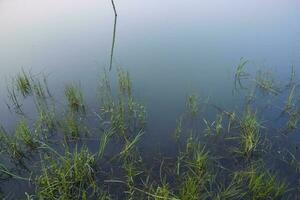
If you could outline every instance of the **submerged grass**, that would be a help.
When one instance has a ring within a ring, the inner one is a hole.
[[[254,200],[277,199],[281,199],[287,190],[287,186],[285,182],[279,181],[275,174],[271,174],[271,173],[263,169],[261,169],[256,166],[251,166],[248,170],[236,173],[235,176],[239,183],[243,184],[247,187],[248,191],[248,198],[250,198]]]
[[[256,77],[254,81],[256,84],[258,88],[260,88],[263,93],[267,94],[271,94],[276,95],[280,94],[280,90],[275,86],[275,82],[273,77],[271,73],[267,71],[258,71]]]
[[[22,73],[19,74],[16,78],[16,87],[17,91],[19,91],[23,96],[24,97],[25,97],[31,94],[32,90],[32,86],[30,80],[30,76],[24,72],[24,71],[23,69]]]
[[[16,134],[17,138],[25,144],[30,150],[34,150],[39,146],[38,141],[36,137],[37,136],[33,134],[28,125],[25,121],[21,121],[17,126],[16,130]]]
[[[198,99],[197,95],[193,94],[188,96],[187,95],[186,102],[186,106],[189,113],[192,117],[196,117],[197,113],[198,113],[199,107]]]
[[[85,107],[83,99],[83,96],[81,91],[79,87],[73,84],[70,84],[66,86],[65,90],[65,94],[68,104],[69,108],[71,112],[80,112],[85,113]]]
[[[68,152],[58,160],[48,157],[45,158],[42,165],[42,174],[38,176],[36,182],[37,186],[36,191],[37,197],[40,199],[89,199],[95,190],[96,186],[94,185],[96,184],[94,176],[95,160],[94,156],[90,153],[86,147],[82,147],[79,151],[77,146],[73,152]]]
[[[239,86],[240,88],[244,89],[244,87],[241,82],[242,79],[247,79],[249,75],[249,74],[245,72],[245,68],[246,64],[250,61],[243,59],[245,58],[241,58],[240,61],[240,62],[237,67],[235,71],[234,80],[234,85],[236,90],[237,90]]]
[[[284,182],[280,175],[284,173],[284,167],[295,167],[293,175],[295,179],[299,179],[299,161],[297,152],[292,154],[289,150],[284,151],[284,146],[276,146],[283,143],[274,140],[284,135],[267,135],[266,132],[276,128],[262,129],[260,108],[246,96],[245,111],[224,109],[211,103],[214,111],[219,111],[214,115],[203,116],[204,112],[199,112],[200,102],[196,94],[187,96],[185,106],[187,111],[178,118],[174,132],[175,142],[171,140],[164,144],[168,150],[160,152],[154,142],[147,137],[147,115],[145,106],[137,102],[133,95],[132,84],[129,73],[120,68],[117,72],[117,90],[112,89],[108,74],[105,73],[100,85],[99,94],[100,105],[96,111],[87,109],[80,88],[74,84],[68,84],[64,90],[68,108],[60,108],[59,114],[46,83],[23,72],[19,81],[10,90],[11,105],[21,110],[23,98],[32,96],[37,110],[35,119],[24,117],[16,125],[14,134],[6,132],[4,128],[0,128],[0,184],[12,178],[17,182],[22,181],[31,185],[35,192],[23,194],[22,199],[98,199],[107,200],[112,199],[197,200],[242,200],[249,199],[258,200],[297,199],[297,191],[289,188],[296,181],[288,176]],[[290,93],[283,107],[286,112],[286,131],[298,130],[298,106],[295,102],[296,90],[295,77],[291,77]],[[280,94],[272,77],[266,73],[258,72],[253,86],[268,94]],[[242,59],[235,73],[235,89],[246,89],[241,83],[242,79],[251,78],[245,67],[249,61]],[[263,145],[266,138],[275,143],[270,148]],[[273,170],[266,170],[280,164],[284,166]],[[24,170],[19,164],[31,166]],[[95,121],[89,121],[93,115],[97,117]],[[282,159],[283,152],[290,152]],[[250,96],[254,96],[255,91],[250,91]],[[149,146],[153,151],[146,151]],[[199,123],[202,118],[205,124]],[[260,152],[266,153],[256,156]]]
[[[239,150],[237,152],[241,154],[247,158],[250,158],[254,153],[258,151],[258,148],[261,142],[260,128],[261,126],[257,119],[256,115],[249,110],[247,110],[245,114],[240,123],[241,138],[241,142]]]

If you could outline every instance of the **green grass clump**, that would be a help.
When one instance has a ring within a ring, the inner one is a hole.
[[[245,115],[241,121],[240,124],[241,137],[240,135],[241,141],[240,148],[239,152],[247,158],[250,158],[258,149],[258,147],[261,141],[260,130],[261,125],[260,124],[257,119],[255,113],[253,113],[249,110],[247,110]]]
[[[112,94],[110,82],[106,73],[103,78],[100,85],[101,99],[101,104],[99,118],[103,124],[109,125],[111,129],[114,129],[118,136],[126,140],[131,137],[135,137],[140,130],[145,128],[146,124],[146,111],[145,107],[141,104],[136,102],[132,96],[131,81],[129,77],[129,74],[122,70],[123,69],[118,69],[118,80],[119,90],[116,94],[117,98],[113,98],[115,95]]]
[[[204,121],[206,128],[204,130],[206,136],[210,136],[214,134],[217,136],[218,136],[222,133],[223,127],[222,123],[223,121],[223,116],[224,115],[220,114],[218,116],[217,114],[216,120],[211,123],[209,122],[205,119],[202,120]],[[231,123],[233,122],[229,121],[232,119],[229,119],[228,129],[230,129]]]
[[[81,133],[81,128],[80,123],[76,117],[73,113],[68,113],[70,114],[66,114],[66,116],[64,118],[62,125],[62,127],[66,137],[69,138],[79,138]]]
[[[10,134],[0,128],[0,173],[1,181],[16,179],[35,188],[35,192],[26,193],[25,199],[96,199],[107,200],[112,199],[199,200],[242,200],[246,199],[261,200],[297,199],[296,189],[288,189],[287,183],[280,181],[276,174],[283,174],[287,168],[293,174],[286,176],[293,186],[299,174],[298,148],[295,144],[295,150],[284,146],[288,135],[283,135],[276,131],[277,127],[263,129],[258,117],[261,110],[261,102],[252,101],[234,108],[246,109],[243,115],[239,110],[228,111],[210,103],[214,107],[212,112],[205,116],[199,116],[206,113],[203,108],[199,113],[200,102],[195,94],[187,96],[185,105],[186,111],[178,119],[174,133],[176,141],[170,140],[158,145],[152,139],[144,142],[144,134],[148,131],[146,125],[147,118],[145,106],[137,102],[133,96],[131,81],[128,73],[120,68],[117,75],[118,87],[113,93],[106,73],[101,83],[100,108],[92,109],[85,109],[82,94],[78,87],[72,83],[65,88],[65,94],[68,105],[65,109],[61,108],[61,116],[56,111],[55,100],[51,97],[46,84],[30,76],[31,96],[26,100],[32,99],[36,106],[35,118],[28,118],[25,114],[15,129],[15,134]],[[289,117],[286,126],[288,130],[296,130],[298,123],[298,106],[295,102],[296,88],[295,84],[290,86],[290,92],[286,102],[284,117]],[[260,87],[264,92],[274,94],[274,83],[272,78],[263,74],[253,83],[255,88]],[[240,79],[249,76],[244,72],[247,61],[242,60],[236,71],[235,84],[241,86]],[[12,97],[19,106],[18,100],[25,98],[14,86]],[[271,167],[277,166],[275,173],[264,170],[262,166]],[[267,134],[268,129],[274,131],[274,135]],[[201,124],[199,119],[203,119],[205,124]],[[264,152],[257,157],[257,152]],[[269,108],[262,105],[265,111]],[[213,115],[216,108],[218,114]],[[236,154],[232,154],[232,148]],[[253,108],[258,111],[253,112]],[[23,164],[23,168],[18,167]],[[215,137],[206,137],[210,135]]]
[[[7,133],[4,129],[3,127],[0,127],[1,150],[7,154],[11,159],[14,163],[22,163],[24,158],[25,158],[25,154],[22,148],[22,146],[21,144],[15,135]]]
[[[132,92],[131,80],[129,74],[129,72],[125,72],[123,69],[119,68],[118,69],[118,79],[119,89],[121,93],[126,94],[129,96],[131,96]]]
[[[257,167],[253,167],[246,171],[236,174],[236,177],[238,177],[239,181],[244,183],[246,186],[248,190],[249,198],[255,200],[264,200],[268,199],[277,200],[281,199],[287,190],[287,185],[283,182],[279,181],[276,175],[272,174],[269,172],[265,170],[259,169]]]
[[[96,189],[95,176],[95,160],[94,155],[92,155],[86,147],[82,147],[79,151],[77,147],[73,153],[68,151],[62,156],[55,160],[52,156],[45,158],[43,165],[42,171],[41,175],[37,177],[36,182],[37,187],[36,190],[37,197],[40,199],[89,199],[93,193]]]
[[[157,187],[154,193],[154,200],[160,200],[167,199],[171,199],[172,195],[170,190],[167,184],[162,184],[164,185],[158,186]]]
[[[183,118],[181,117],[177,120],[176,127],[174,133],[174,137],[177,142],[182,134],[182,124]]]
[[[25,97],[31,94],[32,92],[32,88],[29,75],[27,75],[24,71],[16,77],[16,87],[17,91],[21,93],[23,96],[24,97]]]
[[[258,71],[256,76],[255,80],[254,80],[258,88],[260,88],[262,92],[268,94],[272,94],[276,95],[280,94],[280,90],[275,86],[275,82],[273,77],[271,73],[269,72]]]
[[[198,97],[194,94],[187,96],[186,101],[186,107],[189,113],[192,117],[196,117],[197,114],[199,109]]]
[[[43,135],[47,137],[48,137],[48,134],[52,132],[56,129],[57,122],[56,121],[55,110],[54,108],[50,109],[46,106],[43,104],[35,104],[37,105],[37,109],[38,115],[37,113],[37,118],[34,125],[35,131],[37,134],[38,135]]]
[[[210,195],[212,200],[241,200],[245,199],[246,194],[247,194],[243,188],[242,189],[242,185],[234,180],[231,180],[228,185],[224,184],[217,183],[217,190],[215,193],[215,194]]]
[[[201,199],[201,195],[200,191],[199,187],[200,188],[202,184],[197,177],[193,176],[187,176],[183,182],[179,192],[179,196],[181,200],[197,200]]]
[[[296,129],[297,129],[298,125],[299,117],[299,113],[294,111],[295,112],[292,112],[289,116],[289,117],[288,121],[286,125],[287,127],[286,126],[286,131],[287,133]]]
[[[80,112],[84,113],[85,111],[85,106],[83,100],[83,96],[81,91],[78,87],[73,84],[70,84],[66,86],[65,91],[65,95],[67,99],[69,109],[73,112]]]
[[[115,130],[109,130],[104,132],[103,132],[100,138],[100,142],[99,146],[98,155],[99,158],[102,158],[105,152],[105,150],[107,146],[108,143],[115,132],[113,131]]]
[[[17,138],[23,142],[30,150],[32,150],[36,149],[39,145],[37,140],[35,136],[31,131],[28,125],[25,121],[21,121],[17,126],[15,131],[16,133]]]
[[[191,135],[187,140],[186,147],[186,151],[179,160],[182,160],[183,165],[181,171],[179,168],[177,173],[181,176],[183,176],[181,179],[181,183],[179,190],[179,199],[185,200],[192,199],[201,199],[208,194],[205,191],[210,178],[210,157],[209,152],[204,149],[206,148],[199,144],[197,139]],[[179,162],[177,167],[180,168],[180,164]]]
[[[199,178],[203,177],[208,174],[208,169],[209,153],[207,152],[206,151],[204,147],[201,147],[197,145],[196,147],[193,147],[191,158],[187,161],[188,166],[192,173]]]

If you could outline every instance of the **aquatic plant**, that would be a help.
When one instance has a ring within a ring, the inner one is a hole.
[[[202,120],[204,121],[206,128],[204,130],[205,135],[209,136],[214,134],[218,136],[219,135],[221,134],[223,127],[222,123],[223,119],[223,115],[221,114],[219,115],[217,115],[216,120],[211,123],[209,122],[205,119]],[[227,126],[230,127],[230,124]],[[232,121],[228,122],[231,123],[231,122]]]
[[[68,104],[70,111],[75,112],[80,112],[85,113],[85,106],[83,100],[83,96],[81,91],[78,86],[77,86],[73,84],[70,84],[65,87],[65,95],[67,99]]]
[[[35,150],[38,146],[39,145],[35,135],[33,134],[29,128],[27,123],[24,120],[20,122],[19,123],[16,128],[16,134],[17,138],[21,141],[31,150]]]
[[[126,140],[126,142],[124,146],[122,151],[120,152],[120,156],[125,156],[125,157],[129,155],[136,146],[136,145],[140,140],[142,136],[144,133],[141,129],[138,134],[130,141],[131,140]]]
[[[222,123],[223,115],[225,115],[226,116],[228,120],[227,131],[229,133],[231,129],[232,125],[234,125],[239,120],[235,112],[233,112],[227,111],[216,105],[212,104],[213,107],[217,109],[220,113],[217,117],[216,124],[216,129],[218,125],[219,129],[220,129],[224,128],[222,127]],[[205,124],[208,125],[208,123],[205,119]]]
[[[170,190],[167,184],[163,183],[165,184],[160,185],[162,186],[157,186],[156,191],[155,189],[154,196],[155,194],[154,200],[172,199],[171,195],[172,197],[172,195]]]
[[[210,195],[213,200],[244,200],[247,193],[244,189],[241,184],[232,179],[229,183],[228,185],[220,183],[216,183],[218,182],[215,180],[214,180],[217,185],[217,191],[215,192],[211,192],[212,194]]]
[[[293,64],[291,67],[291,73],[289,82],[286,86],[287,88],[294,87],[292,86],[296,85],[296,74],[295,67]]]
[[[280,199],[281,199],[285,192],[286,192],[287,186],[284,182],[279,181],[276,175],[272,174],[265,170],[257,168],[258,167],[250,167],[250,169],[246,171],[235,174],[236,178],[239,176],[239,181],[243,181],[246,185],[246,186],[249,191],[249,198],[256,200],[275,199],[273,200]]]
[[[151,144],[151,154],[146,154],[148,146],[142,143],[146,129],[147,114],[145,106],[135,100],[132,90],[132,82],[128,72],[118,68],[118,91],[112,90],[107,73],[102,80],[99,91],[100,107],[96,111],[87,109],[83,101],[82,93],[77,85],[71,84],[66,87],[65,93],[68,104],[67,108],[60,108],[60,115],[56,111],[56,101],[52,98],[46,83],[35,77],[29,76],[29,81],[31,88],[30,96],[36,105],[36,115],[32,118],[25,115],[17,125],[13,135],[0,128],[0,176],[2,181],[14,179],[28,183],[35,187],[35,191],[24,195],[24,199],[125,199],[184,200],[197,199],[225,200],[230,199],[235,200],[252,199],[256,200],[275,199],[297,199],[296,189],[288,188],[288,184],[281,180],[277,174],[282,174],[285,170],[277,167],[275,172],[266,170],[264,165],[269,168],[280,164],[295,172],[290,176],[298,177],[299,168],[298,154],[285,149],[284,142],[288,141],[289,135],[267,134],[268,129],[264,129],[258,117],[261,111],[257,102],[245,103],[246,110],[243,115],[237,110],[228,110],[206,102],[218,111],[213,120],[209,115],[203,117],[204,124],[197,124],[195,118],[199,113],[199,102],[196,93],[187,97],[185,106],[188,111],[188,115],[181,115],[176,122],[174,134],[176,141],[171,140],[169,145],[175,147],[165,152],[156,148],[155,143]],[[298,109],[295,100],[296,86],[291,86],[285,107],[288,119],[285,131],[297,130],[298,120]],[[265,87],[261,87],[255,82],[256,87],[267,93],[272,93],[268,88],[276,88],[272,78],[262,76]],[[242,60],[237,70],[236,84],[239,84],[239,80],[248,76],[244,70],[247,62]],[[12,90],[19,104],[24,97],[14,86]],[[33,169],[19,167],[19,163],[29,164]],[[289,182],[294,186],[294,179],[286,176]],[[253,157],[259,152],[265,152],[259,157]],[[207,136],[218,136],[222,134],[227,137],[204,137]],[[268,138],[271,145],[264,145]],[[92,117],[96,117],[96,121],[90,121]],[[288,140],[277,141],[283,137]],[[223,134],[227,128],[228,135]],[[236,154],[232,154],[233,147]]]
[[[241,134],[240,138],[241,140],[240,149],[236,151],[248,158],[250,158],[258,149],[259,144],[261,143],[260,128],[261,126],[257,119],[255,115],[255,113],[253,113],[248,109],[245,114],[240,123],[240,128]]]
[[[199,109],[198,97],[194,94],[190,95],[188,95],[186,99],[186,107],[188,111],[188,112],[192,117],[196,117],[197,114]]]
[[[257,87],[260,88],[263,93],[270,94],[278,95],[280,92],[280,90],[275,86],[275,82],[273,77],[271,73],[266,71],[258,71],[256,77],[254,81],[255,82]]]
[[[19,141],[15,136],[7,133],[4,129],[5,128],[0,127],[1,142],[3,146],[2,149],[11,159],[13,162],[18,163],[22,163],[24,158],[25,158],[25,154]]]
[[[13,109],[17,114],[24,115],[22,108],[22,103],[20,101],[20,97],[18,96],[16,91],[14,87],[10,87],[12,88],[7,88],[8,96],[8,100],[9,98],[10,103],[6,103],[6,104],[10,111],[12,110],[10,104],[11,104]]]
[[[199,188],[201,184],[202,183],[198,181],[200,180],[198,179],[194,176],[187,176],[183,182],[181,187],[180,190],[179,194],[179,198],[183,200],[197,200],[201,199],[201,194]]]
[[[113,131],[115,130],[110,129],[110,130],[103,132],[100,138],[100,142],[99,146],[98,157],[101,159],[103,156],[107,145],[110,139],[115,132]]]
[[[51,157],[45,157],[43,163],[42,174],[36,178],[36,194],[39,199],[87,199],[96,190],[95,173],[95,158],[89,151],[86,147],[82,147],[81,149],[75,148],[74,152],[66,151],[64,156],[58,157],[60,159],[54,159]]]
[[[118,98],[113,98],[113,96],[107,74],[105,73],[100,85],[101,99],[101,105],[99,119],[104,123],[108,125],[115,130],[117,134],[121,137],[127,137],[145,128],[146,124],[146,113],[145,106],[141,104],[136,102],[132,96],[131,80],[130,79],[129,73],[118,67],[118,81],[119,89],[117,95]]]
[[[222,124],[223,116],[222,115],[218,115],[216,120],[215,131],[216,129],[216,134],[219,135],[220,135],[223,128]]]
[[[286,101],[284,111],[286,112],[290,112],[293,106],[294,97],[295,93],[295,89],[296,87],[294,84],[293,87],[292,85],[288,96]]]
[[[178,141],[182,133],[182,123],[183,119],[181,116],[176,122],[176,127],[174,133],[174,137],[176,141]]]
[[[118,79],[119,89],[122,94],[126,94],[130,97],[132,92],[130,76],[129,77],[129,72],[125,72],[122,68],[118,68]]]
[[[289,116],[288,123],[287,121],[285,132],[287,133],[296,129],[297,129],[298,126],[299,116],[298,112],[292,112]]]
[[[56,128],[57,124],[58,124],[56,118],[55,107],[49,108],[47,105],[38,103],[36,105],[37,112],[37,116],[34,125],[34,130],[37,135],[42,135],[46,137],[48,137],[49,133],[53,132]]]
[[[245,68],[246,64],[250,61],[243,59],[245,58],[241,58],[240,61],[240,62],[237,67],[235,71],[234,78],[234,84],[236,91],[238,88],[238,86],[243,89],[244,88],[241,82],[242,79],[247,79],[249,75],[249,74],[245,72]]]
[[[62,125],[63,130],[66,137],[72,139],[80,138],[80,135],[82,131],[81,123],[80,120],[76,118],[76,116],[72,113],[68,113],[64,118]]]
[[[30,81],[30,76],[24,72],[24,71],[23,69],[22,73],[19,74],[16,78],[16,87],[17,91],[21,93],[23,96],[24,97],[25,97],[31,94],[32,90],[32,87]]]
[[[194,176],[198,177],[199,178],[203,178],[206,174],[207,176],[208,168],[209,154],[205,149],[205,147],[202,147],[198,144],[194,144],[194,145],[192,148],[191,158],[186,161],[188,167]]]

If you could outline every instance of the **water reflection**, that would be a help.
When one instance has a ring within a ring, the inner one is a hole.
[[[113,8],[115,16],[114,17],[114,23],[113,34],[112,45],[111,49],[110,64],[109,69],[110,71],[112,67],[113,57],[114,52],[115,40],[116,33],[117,17],[117,12],[115,6],[115,4],[113,0],[111,0],[111,1]]]

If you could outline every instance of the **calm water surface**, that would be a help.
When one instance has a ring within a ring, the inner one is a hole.
[[[293,64],[300,70],[300,28],[299,24],[300,16],[300,2],[296,0],[249,0],[245,1],[225,0],[182,1],[172,0],[158,1],[160,0],[144,1],[137,0],[123,1],[115,0],[119,16],[118,20],[113,72],[118,65],[130,71],[133,80],[135,92],[138,98],[145,102],[149,111],[149,120],[157,125],[154,132],[162,133],[169,130],[170,126],[160,126],[174,123],[174,116],[178,116],[182,109],[185,96],[192,92],[198,93],[202,96],[209,96],[222,105],[230,105],[233,100],[231,95],[233,70],[241,57],[245,57],[250,60],[249,70],[255,71],[259,66],[266,66],[285,78],[290,72],[289,67]],[[58,97],[63,91],[62,85],[74,80],[79,82],[84,89],[90,89],[85,93],[89,103],[94,103],[94,93],[97,81],[104,68],[108,69],[113,27],[113,11],[109,0],[66,0],[62,1],[50,0],[39,1],[35,0],[2,0],[0,4],[0,90],[1,94],[0,117],[3,124],[10,126],[12,121],[4,103],[6,96],[7,81],[22,69],[29,70],[34,74],[43,73],[49,75],[50,88],[56,92]]]
[[[176,118],[183,112],[185,97],[191,93],[196,93],[203,97],[209,96],[218,105],[234,107],[237,101],[231,92],[233,85],[233,72],[241,57],[245,57],[251,61],[248,67],[248,71],[256,71],[259,67],[264,66],[275,72],[284,81],[289,75],[291,65],[295,65],[296,70],[300,72],[300,0],[248,0],[244,1],[228,0],[163,0],[142,1],[138,0],[115,0],[118,12],[118,17],[115,50],[112,73],[116,72],[116,67],[122,67],[131,73],[135,96],[147,105],[149,124],[149,133],[153,141],[173,131]],[[104,68],[108,69],[113,27],[113,11],[109,0],[62,0],[1,0],[0,8],[0,120],[5,127],[11,127],[14,123],[14,116],[9,113],[5,104],[7,83],[11,77],[22,70],[29,70],[34,74],[43,73],[49,75],[49,86],[58,98],[63,96],[63,85],[71,81],[80,82],[88,103],[92,105],[96,103],[95,95],[97,82]]]

